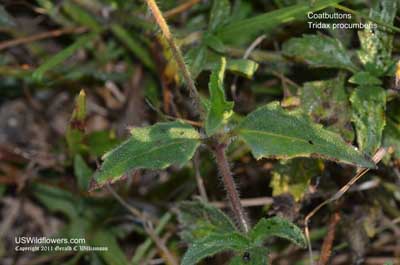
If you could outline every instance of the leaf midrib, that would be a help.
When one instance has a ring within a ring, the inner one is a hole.
[[[301,138],[288,136],[280,134],[278,134],[266,131],[256,130],[246,129],[242,129],[239,131],[252,134],[261,134],[270,135],[279,138],[283,138],[291,140],[295,140],[303,142],[309,144],[307,140]],[[324,147],[322,144],[314,143],[314,141],[312,145],[315,147],[317,146]],[[312,140],[311,138],[310,140]]]

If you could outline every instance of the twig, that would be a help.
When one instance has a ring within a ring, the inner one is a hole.
[[[193,158],[193,164],[195,172],[195,176],[200,195],[201,196],[203,200],[208,201],[208,197],[204,185],[203,179],[200,172],[200,158],[199,151],[196,151],[196,152]]]
[[[155,231],[151,222],[145,222],[144,228],[147,233],[154,242],[159,250],[161,251],[167,261],[167,264],[174,265],[178,265],[178,263],[175,258],[172,254],[168,249],[163,240],[159,237]]]
[[[221,174],[222,178],[231,206],[232,210],[240,225],[241,230],[247,233],[249,231],[249,227],[246,214],[241,203],[239,195],[231,172],[229,166],[226,156],[225,152],[226,146],[225,144],[218,144],[213,150],[215,154],[216,161]]]
[[[304,221],[305,225],[305,234],[308,245],[309,255],[310,261],[310,265],[314,264],[312,249],[309,230],[308,224],[310,219],[324,206],[340,198],[350,189],[352,185],[356,182],[370,170],[369,168],[358,169],[356,175],[344,186],[330,198],[326,200],[319,205],[306,216]],[[383,157],[386,153],[386,149],[384,148],[380,148],[375,154],[373,158],[372,159],[375,164],[379,163]]]
[[[273,198],[269,197],[258,197],[260,198],[241,199],[241,203],[243,207],[253,207],[260,206],[269,205],[273,203]],[[211,202],[211,204],[218,208],[224,208],[229,207],[229,204],[225,203],[227,202],[214,201],[216,202]]]
[[[142,212],[128,204],[125,200],[120,197],[116,191],[112,188],[110,184],[108,184],[107,182],[106,187],[108,190],[122,206],[123,206],[135,217],[141,219],[143,219],[143,215]]]
[[[340,216],[339,212],[335,212],[331,217],[329,222],[328,231],[328,232],[325,238],[322,246],[320,258],[318,262],[318,265],[324,265],[328,264],[329,259],[331,255],[333,243],[335,236],[336,227],[338,223],[340,220]]]
[[[149,7],[156,21],[159,26],[171,49],[173,54],[173,56],[177,63],[181,71],[186,84],[188,86],[190,97],[193,99],[196,111],[200,112],[202,115],[202,111],[200,102],[200,98],[198,94],[198,91],[192,78],[189,70],[185,63],[181,52],[175,41],[165,20],[159,8],[154,0],[146,0],[147,4]]]
[[[165,12],[164,15],[165,18],[169,18],[177,15],[189,9],[194,5],[200,2],[200,0],[189,0],[180,5]]]
[[[2,50],[10,47],[28,43],[32,42],[49,38],[53,38],[58,37],[62,35],[73,33],[77,34],[86,32],[87,28],[83,27],[79,27],[77,28],[71,28],[59,29],[47,32],[39,33],[40,34],[25,37],[21,37],[16,39],[11,40],[0,43],[0,50]]]

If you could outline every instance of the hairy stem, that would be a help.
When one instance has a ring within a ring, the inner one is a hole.
[[[241,230],[246,233],[249,231],[249,227],[246,214],[245,213],[242,205],[240,199],[230,168],[227,159],[225,152],[226,146],[225,144],[219,144],[214,150],[215,155],[217,164],[228,196],[231,206],[232,210],[240,225]]]
[[[190,95],[194,102],[196,111],[201,112],[200,98],[196,87],[194,81],[191,76],[190,72],[187,66],[184,61],[182,54],[179,48],[175,42],[173,37],[167,24],[157,4],[154,0],[145,0],[150,9],[156,21],[159,26],[171,49],[173,54],[173,56],[177,63],[181,71],[186,84],[188,87]]]

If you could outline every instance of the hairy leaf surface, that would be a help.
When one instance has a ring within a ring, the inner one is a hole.
[[[144,168],[149,169],[162,169],[174,164],[181,166],[185,164],[193,155],[200,142],[200,137],[197,131],[191,126],[180,121],[174,121],[176,122],[158,123],[149,127],[132,129],[130,138],[113,150],[107,153],[103,157],[104,161],[100,169],[96,172],[94,177],[98,184],[101,185],[109,181],[114,181],[121,177],[126,173],[134,169]]]
[[[379,76],[385,73],[392,63],[391,60],[391,55],[393,47],[393,34],[389,32],[379,25],[376,29],[367,29],[358,32],[361,46],[361,50],[357,53],[359,58],[367,70]],[[394,19],[397,11],[398,1],[386,0],[376,1],[370,12],[370,17],[389,25],[393,25]]]
[[[352,142],[354,138],[354,132],[351,123],[351,108],[345,88],[345,79],[343,75],[339,75],[337,78],[325,80],[308,82],[305,82],[301,90],[301,107],[306,114],[310,115],[313,121],[323,124],[328,129],[339,134],[348,142]]]
[[[187,242],[192,242],[197,239],[207,236],[211,234],[228,234],[237,231],[231,219],[220,210],[212,205],[207,203],[200,200],[198,200],[191,202],[183,202],[179,204],[179,211],[178,218],[180,223],[183,227],[183,231],[181,233],[181,237]]]
[[[357,140],[360,150],[361,150],[371,155],[380,147],[381,143],[382,134],[385,124],[385,117],[386,95],[383,88],[375,86],[359,86],[353,93],[350,98],[353,109],[353,120],[356,126]]]
[[[230,116],[231,116],[233,107],[233,102],[226,101],[224,88],[223,85],[225,70],[226,66],[226,62],[225,58],[221,58],[221,62],[217,68],[213,71],[211,75],[209,84],[210,98],[210,106],[208,110],[206,119],[205,124],[205,129],[208,136],[210,136],[214,134],[220,130],[227,121]]]
[[[190,245],[182,260],[181,265],[194,265],[204,258],[212,256],[220,252],[225,251],[241,251],[249,247],[250,242],[249,239],[237,232],[232,233],[224,234],[213,234],[197,241]]]
[[[302,231],[295,225],[289,221],[285,219],[278,217],[273,217],[267,219],[263,218],[257,223],[249,233],[250,238],[253,244],[259,245],[261,246],[265,240],[269,237],[274,236],[282,238],[287,239],[300,246],[304,248],[306,245],[306,241]]]
[[[283,54],[304,60],[310,65],[314,67],[342,68],[354,72],[358,69],[351,60],[350,56],[339,40],[325,36],[313,35],[305,35],[301,38],[292,38],[282,46]]]
[[[282,158],[305,157],[321,157],[332,160],[365,167],[376,167],[373,163],[365,157],[352,146],[345,143],[340,136],[328,130],[324,129],[321,125],[313,123],[307,116],[299,112],[288,112],[282,109],[277,102],[273,102],[249,114],[241,123],[237,129],[239,135],[250,147],[254,156],[258,159],[264,157],[277,157]]]

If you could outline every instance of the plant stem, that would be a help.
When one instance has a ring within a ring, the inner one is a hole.
[[[242,205],[240,199],[229,165],[227,159],[225,152],[226,146],[225,144],[218,144],[214,151],[218,167],[222,176],[222,178],[231,206],[232,210],[240,225],[241,230],[246,233],[249,231],[249,227],[246,214],[245,213]]]
[[[165,20],[157,4],[154,0],[145,0],[150,9],[156,21],[159,26],[171,49],[173,54],[173,56],[177,63],[181,71],[186,84],[188,87],[190,95],[194,102],[196,111],[202,112],[201,108],[200,99],[198,92],[189,70],[185,63],[181,52],[175,41]]]

